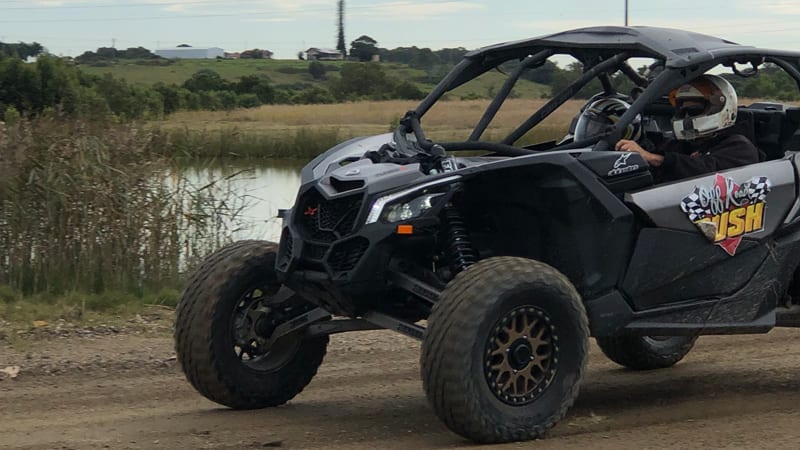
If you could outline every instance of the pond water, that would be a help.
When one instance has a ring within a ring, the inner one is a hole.
[[[279,242],[281,221],[277,217],[278,209],[291,208],[300,185],[300,171],[307,161],[295,160],[233,160],[200,167],[196,166],[186,168],[184,175],[194,184],[201,186],[216,180],[218,188],[232,191],[236,209],[241,207],[236,224],[231,224],[234,240],[251,239],[260,239]]]

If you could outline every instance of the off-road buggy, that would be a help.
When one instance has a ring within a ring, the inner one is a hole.
[[[470,52],[391,134],[350,140],[325,152],[303,168],[295,206],[278,214],[284,219],[280,243],[244,241],[227,246],[205,260],[191,278],[179,304],[175,330],[178,359],[191,385],[211,400],[238,410],[282,405],[304,389],[323,361],[330,334],[383,327],[422,340],[421,369],[424,389],[436,414],[456,433],[482,443],[538,438],[563,417],[577,397],[592,336],[609,359],[634,370],[672,367],[688,353],[699,334],[765,333],[776,326],[799,326],[800,203],[798,193],[799,108],[772,102],[739,107],[737,125],[761,151],[763,162],[665,184],[655,184],[647,163],[638,155],[612,151],[626,126],[639,116],[649,140],[671,138],[671,107],[666,96],[676,87],[709,71],[734,78],[757,76],[760,69],[781,70],[800,87],[800,53],[760,49],[686,31],[641,27],[594,27],[493,46]],[[633,104],[607,132],[587,139],[564,138],[519,144],[535,138],[537,125],[593,81],[602,88],[601,96],[624,96]],[[422,127],[427,112],[448,92],[494,69],[508,76],[464,142],[433,142]],[[582,65],[582,73],[502,139],[481,139],[516,84],[547,62],[569,57]],[[620,79],[633,88],[620,93]],[[644,60],[649,70],[635,70]]]

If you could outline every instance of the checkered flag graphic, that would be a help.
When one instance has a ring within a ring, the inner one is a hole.
[[[700,187],[695,187],[694,191],[690,194],[682,199],[680,206],[683,211],[687,214],[692,222],[695,222],[708,215],[709,211],[701,205],[700,198]]]
[[[754,177],[741,185],[739,189],[740,192],[744,192],[751,203],[765,202],[767,194],[771,191],[771,181],[766,177]]]

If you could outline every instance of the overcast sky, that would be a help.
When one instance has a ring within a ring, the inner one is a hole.
[[[220,47],[230,52],[260,47],[272,50],[277,58],[295,58],[298,51],[313,47],[336,47],[336,0],[0,0],[0,42],[38,41],[52,53],[73,56],[100,46],[166,48],[185,43],[198,47]],[[345,29],[347,44],[364,33],[376,39],[381,47],[415,46],[437,48],[462,46],[471,49],[494,43],[525,38],[589,25],[623,25],[625,0],[506,0],[422,1],[346,0]],[[629,23],[687,29],[757,46],[800,50],[800,0],[629,0]]]

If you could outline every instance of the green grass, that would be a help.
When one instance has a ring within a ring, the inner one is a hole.
[[[0,297],[0,319],[8,322],[17,327],[31,326],[37,321],[51,322],[62,320],[75,323],[79,323],[95,317],[114,315],[131,316],[149,306],[175,308],[181,293],[177,289],[163,288],[157,291],[136,295],[122,291],[109,291],[101,293],[87,293],[79,291],[72,291],[61,294],[43,293],[25,296],[6,285],[0,285],[0,293],[14,292],[14,298]]]
[[[79,65],[81,70],[90,74],[101,75],[108,73],[135,84],[150,85],[160,82],[171,84],[181,84],[196,72],[203,69],[211,69],[227,80],[234,81],[243,76],[259,74],[266,75],[276,84],[286,84],[299,82],[318,83],[307,72],[309,62],[296,60],[261,60],[253,59],[231,60],[215,60],[199,59],[197,60],[176,60],[173,64],[166,66],[156,66],[138,65],[132,62],[118,61],[115,65],[106,67],[95,67],[87,65]],[[327,62],[326,66],[340,67],[341,62]],[[299,73],[284,73],[280,71],[289,69]]]
[[[121,60],[114,65],[105,67],[96,67],[89,65],[79,65],[80,70],[90,74],[101,75],[108,73],[131,83],[150,86],[158,82],[180,85],[200,69],[211,69],[227,80],[234,81],[245,75],[267,75],[275,85],[305,83],[324,86],[325,80],[315,80],[308,72],[309,61],[291,60],[261,60],[253,59],[231,60],[199,60],[176,60],[173,64],[166,66],[157,66],[139,65]],[[484,98],[489,97],[501,87],[507,75],[495,71],[484,74],[466,85],[456,89],[450,95],[456,98],[467,97]],[[391,75],[399,79],[413,82],[426,92],[433,88],[438,80],[429,80],[426,71],[395,63],[380,63]],[[527,81],[521,80],[515,90],[515,95],[524,98],[539,98],[545,93],[549,92],[549,87]],[[332,61],[324,63],[329,75],[333,78],[339,69],[346,62]]]
[[[57,295],[45,293],[24,297],[17,291],[13,300],[0,297],[0,345],[7,344],[19,351],[30,351],[42,340],[52,339],[54,332],[68,333],[72,330],[93,329],[98,326],[106,330],[110,327],[121,332],[169,333],[176,304],[180,296],[180,291],[173,289],[165,288],[155,292],[151,292],[138,296],[123,291],[111,291],[98,294],[92,294],[75,291]],[[0,296],[14,291],[9,286],[0,285]],[[140,317],[147,317],[146,321]]]

